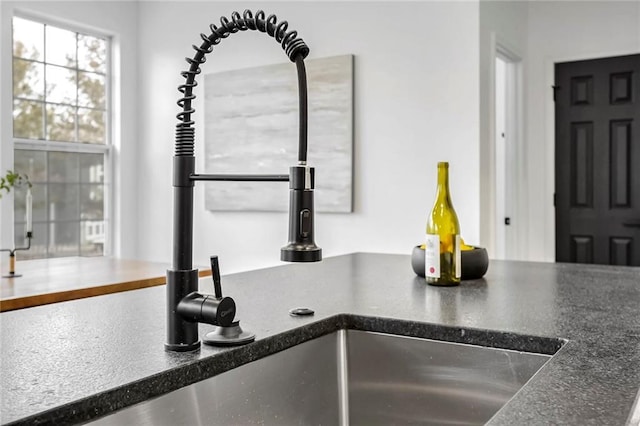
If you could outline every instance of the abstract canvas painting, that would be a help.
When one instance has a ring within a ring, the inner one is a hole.
[[[280,64],[209,74],[205,75],[205,151],[206,173],[289,174],[289,167],[297,164],[299,120],[297,75],[295,63]],[[308,93],[308,164],[315,168],[315,205],[318,212],[352,212],[353,116],[353,54],[305,61],[307,71]],[[284,182],[208,182],[205,186],[205,209],[215,211],[288,211],[288,184]]]

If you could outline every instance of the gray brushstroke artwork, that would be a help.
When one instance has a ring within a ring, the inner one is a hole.
[[[289,167],[297,164],[298,136],[298,93],[296,67],[293,62],[205,75],[205,145],[206,173],[288,174]],[[306,60],[308,87],[308,164],[316,169],[315,207],[320,212],[352,212],[353,82],[353,55]],[[205,186],[205,209],[215,211],[288,211],[288,182],[208,182]]]

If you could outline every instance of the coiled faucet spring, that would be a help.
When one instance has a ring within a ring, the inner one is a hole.
[[[187,80],[177,88],[184,95],[176,102],[183,110],[175,116],[180,121],[176,126],[175,156],[194,156],[194,140],[195,130],[192,126],[194,122],[191,117],[195,112],[191,102],[197,97],[193,94],[193,88],[198,85],[194,78],[201,72],[200,65],[206,61],[206,55],[212,52],[214,46],[231,34],[239,31],[254,30],[266,33],[280,43],[286,54],[292,62],[304,59],[309,53],[309,49],[305,42],[300,38],[295,30],[288,31],[288,21],[277,22],[277,17],[272,14],[265,18],[265,12],[261,10],[257,11],[255,15],[249,10],[245,10],[242,15],[235,10],[231,15],[231,20],[223,16],[220,20],[220,26],[210,25],[211,35],[200,34],[203,42],[200,46],[192,45],[196,53],[193,58],[185,58],[190,67],[180,74]]]

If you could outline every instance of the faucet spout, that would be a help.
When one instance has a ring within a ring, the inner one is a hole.
[[[290,168],[290,198],[289,221],[289,235],[288,244],[281,249],[281,260],[291,262],[313,262],[320,261],[322,257],[322,249],[316,246],[314,239],[314,202],[313,193],[315,173],[313,168],[306,166],[295,166]]]

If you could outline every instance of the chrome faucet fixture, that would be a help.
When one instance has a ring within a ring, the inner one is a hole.
[[[167,341],[164,348],[169,351],[191,351],[199,348],[198,323],[203,322],[217,326],[216,339],[208,339],[211,344],[239,344],[251,341],[234,320],[236,307],[232,297],[222,297],[217,257],[212,257],[212,272],[214,277],[215,295],[203,295],[198,292],[198,270],[192,267],[193,229],[193,189],[195,181],[290,181],[289,232],[288,244],[281,249],[281,260],[292,262],[309,262],[322,260],[322,251],[314,242],[314,215],[313,194],[315,175],[314,168],[307,165],[307,86],[304,60],[310,52],[303,39],[297,37],[297,31],[287,31],[289,24],[285,21],[278,23],[275,15],[265,16],[264,11],[256,11],[255,18],[251,11],[245,10],[241,16],[238,12],[231,13],[231,19],[220,17],[220,26],[210,25],[211,35],[201,34],[202,45],[193,47],[196,52],[193,58],[185,58],[191,67],[181,73],[186,82],[177,88],[183,95],[177,103],[183,109],[177,116],[173,179],[174,193],[173,252],[172,269],[167,271]],[[211,53],[214,46],[234,32],[256,30],[267,34],[279,42],[290,60],[296,64],[299,94],[299,139],[298,164],[290,168],[289,175],[223,175],[195,173],[194,139],[195,131],[192,116],[195,112],[191,102],[196,98],[192,90],[197,84],[195,77],[201,72],[200,67],[206,60],[206,54]]]

